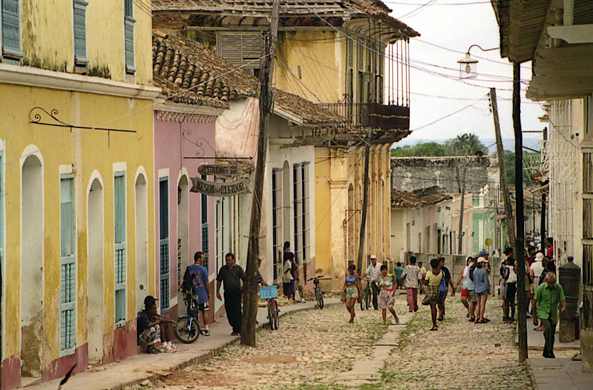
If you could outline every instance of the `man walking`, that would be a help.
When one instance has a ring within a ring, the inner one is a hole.
[[[450,286],[452,290],[452,296],[455,296],[456,289],[452,282],[452,278],[451,274],[449,270],[445,265],[445,257],[439,257],[439,267],[443,272],[443,280],[439,289],[440,294],[438,307],[439,313],[438,320],[443,322],[445,314],[445,303],[448,293],[448,287]]]
[[[366,270],[365,275],[370,278],[371,282],[372,290],[372,301],[374,309],[378,311],[378,288],[377,283],[380,273],[380,269],[382,264],[377,262],[377,259],[375,255],[371,255],[371,263]]]
[[[398,289],[402,287],[403,283],[403,273],[404,269],[402,267],[402,263],[398,261],[394,270],[396,280],[397,284],[396,289]]]
[[[546,358],[555,358],[553,351],[556,327],[558,323],[558,306],[560,303],[561,309],[561,313],[565,313],[565,298],[562,286],[556,282],[556,275],[550,272],[547,275],[544,283],[537,288],[535,292],[534,305],[533,309],[536,314],[533,318],[534,325],[538,326],[538,319],[541,321],[544,328],[544,334],[545,342],[543,356]]]
[[[405,267],[403,272],[402,277],[405,281],[405,285],[407,294],[407,299],[409,310],[409,312],[415,312],[419,309],[417,303],[418,287],[422,280],[422,276],[421,272],[419,268],[416,264],[416,257],[411,255],[410,260],[410,264]]]
[[[224,285],[224,291],[225,309],[229,323],[232,327],[232,331],[231,335],[235,336],[240,334],[241,329],[242,317],[241,305],[242,299],[242,289],[241,282],[245,282],[246,277],[243,269],[238,265],[236,265],[236,259],[234,253],[227,253],[225,257],[226,264],[220,268],[217,278],[217,298],[222,301],[220,290],[222,281]]]
[[[194,264],[188,266],[185,272],[183,280],[185,284],[191,286],[192,299],[198,302],[198,308],[201,313],[202,320],[204,324],[204,329],[203,334],[206,336],[210,336],[209,325],[206,313],[209,309],[209,293],[210,287],[207,269],[203,265],[205,258],[204,252],[199,251],[194,254]]]

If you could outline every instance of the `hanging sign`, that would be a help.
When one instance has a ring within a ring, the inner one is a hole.
[[[202,178],[193,177],[192,180],[193,185],[190,191],[204,194],[209,196],[218,197],[225,197],[237,195],[249,192],[249,179],[246,178],[228,182],[212,182],[200,179]]]
[[[203,164],[198,167],[198,171],[201,175],[210,176],[239,176],[243,173],[243,169],[239,165],[235,164]]]

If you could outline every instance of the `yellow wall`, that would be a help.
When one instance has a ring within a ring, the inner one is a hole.
[[[87,342],[87,205],[89,180],[93,171],[98,169],[104,181],[104,309],[104,331],[106,335],[114,330],[114,232],[113,209],[113,162],[127,162],[126,186],[127,206],[127,321],[135,319],[135,213],[134,180],[138,166],[143,166],[147,173],[148,194],[154,193],[152,182],[153,172],[153,113],[148,100],[138,100],[0,84],[0,96],[12,96],[0,105],[0,138],[5,140],[6,232],[6,306],[4,310],[7,314],[4,331],[5,358],[20,354],[20,290],[21,286],[20,243],[21,155],[28,145],[33,144],[39,148],[43,159],[44,207],[44,245],[43,274],[44,304],[42,346],[43,368],[60,356],[60,191],[59,187],[60,165],[71,164],[75,175],[77,238],[77,317],[76,346],[80,347]],[[82,130],[35,125],[29,123],[29,110],[34,106],[59,109],[58,117],[65,122],[86,126],[99,126],[137,130],[135,134],[112,133],[108,136],[106,132]],[[150,271],[149,276],[150,293],[154,293],[154,246],[149,244]],[[148,212],[149,242],[153,242],[154,213]],[[148,210],[154,210],[153,197],[148,196]]]
[[[284,31],[279,34],[279,40],[277,48],[277,53],[279,60],[275,64],[274,76],[276,88],[299,95],[315,103],[319,103],[319,99],[324,103],[336,102],[343,98],[344,79],[344,70],[340,68],[340,64],[344,62],[343,41],[335,31],[304,30],[300,31]],[[298,69],[300,65],[302,78],[298,80]],[[294,75],[290,73],[282,63],[288,66]]]
[[[34,67],[71,73],[74,71],[73,10],[73,2],[60,0],[21,0],[21,20],[23,64]],[[108,0],[90,0],[87,9],[87,56],[89,60],[88,70],[93,74],[119,81],[126,80],[124,49],[124,1]],[[149,14],[137,5],[137,3],[150,4],[147,0],[134,1],[135,33],[136,66],[135,83],[144,85],[152,83],[152,67],[151,18]]]

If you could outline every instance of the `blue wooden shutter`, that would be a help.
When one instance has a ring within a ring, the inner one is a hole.
[[[126,72],[131,73],[135,72],[135,61],[134,38],[134,28],[135,22],[133,10],[133,0],[125,0],[125,18],[124,22],[125,42],[125,60]]]
[[[76,64],[86,64],[88,61],[87,56],[86,33],[86,10],[87,2],[80,0],[74,0],[74,38],[75,58]]]
[[[75,248],[76,236],[74,198],[74,183],[73,178],[64,176],[60,181],[60,236],[61,272],[60,276],[61,296],[61,322],[60,335],[61,341],[60,348],[62,356],[73,353],[75,348],[75,281],[76,283]]]
[[[22,56],[20,41],[20,9],[19,0],[1,0],[2,13],[1,17],[2,23],[2,51],[4,56],[21,58]]]
[[[159,186],[159,215],[160,237],[160,292],[161,310],[165,311],[169,309],[170,303],[170,282],[169,278],[170,262],[169,233],[169,218],[168,185],[168,178],[164,177],[160,179]]]
[[[124,173],[116,173],[114,180],[114,199],[115,239],[115,321],[117,327],[125,326],[126,320],[126,292],[127,270],[126,241],[126,223],[125,214],[126,210],[125,203],[125,177]]]

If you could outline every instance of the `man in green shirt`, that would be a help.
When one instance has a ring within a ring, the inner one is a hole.
[[[558,306],[560,303],[561,309],[561,313],[565,313],[565,298],[562,286],[556,283],[556,275],[550,272],[546,275],[545,282],[536,289],[535,294],[533,311],[538,314],[533,317],[533,324],[538,327],[538,319],[541,320],[544,330],[545,345],[543,355],[546,358],[555,358],[553,351],[556,327],[558,323]]]

